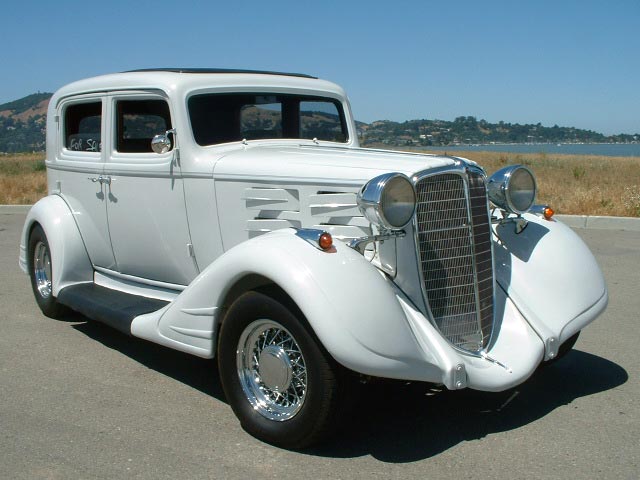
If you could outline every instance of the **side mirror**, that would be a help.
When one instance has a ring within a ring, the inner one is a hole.
[[[151,147],[154,152],[158,154],[163,154],[168,152],[173,148],[173,144],[169,136],[172,133],[175,137],[175,130],[172,129],[162,134],[155,135],[151,141]]]

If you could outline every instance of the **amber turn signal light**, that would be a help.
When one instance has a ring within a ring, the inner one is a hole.
[[[544,208],[543,213],[544,217],[546,220],[550,220],[554,214],[555,213],[553,209],[552,208],[547,206],[547,207]]]
[[[329,250],[333,245],[333,240],[331,234],[325,232],[320,235],[320,236],[318,240],[318,243],[321,249],[325,250]]]

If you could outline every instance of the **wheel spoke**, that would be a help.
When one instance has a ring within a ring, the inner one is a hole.
[[[286,420],[295,416],[303,404],[306,394],[306,368],[301,350],[294,338],[284,327],[271,320],[257,320],[248,326],[241,335],[237,351],[238,374],[245,394],[248,400],[259,413],[272,420]]]

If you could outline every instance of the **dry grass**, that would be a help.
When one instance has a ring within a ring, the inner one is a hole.
[[[479,163],[490,174],[506,165],[515,164],[524,164],[533,170],[537,176],[539,189],[538,203],[549,203],[558,213],[574,214],[640,217],[640,157],[619,157],[537,154],[508,154],[500,152],[458,152],[451,150],[448,154],[469,158]],[[34,154],[0,156],[0,204],[31,204],[46,195],[47,190],[43,156]]]
[[[0,204],[32,204],[47,194],[47,189],[46,172],[44,164],[44,156],[41,154],[22,154],[18,155],[0,155]]]
[[[507,165],[524,164],[536,174],[539,190],[537,202],[549,204],[557,213],[570,214],[640,217],[640,157],[614,157],[581,155],[531,154],[512,154],[500,152],[483,152],[455,151],[451,150],[447,154],[468,158],[477,162],[490,174]]]

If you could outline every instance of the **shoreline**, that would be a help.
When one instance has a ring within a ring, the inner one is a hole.
[[[574,144],[549,144],[551,143],[537,144],[481,144],[461,145],[439,146],[400,146],[396,148],[404,148],[412,150],[440,152],[447,151],[474,152],[482,152],[520,154],[572,155],[579,156],[594,156],[616,158],[640,158],[640,143],[612,144],[595,143],[591,144],[578,143]]]

